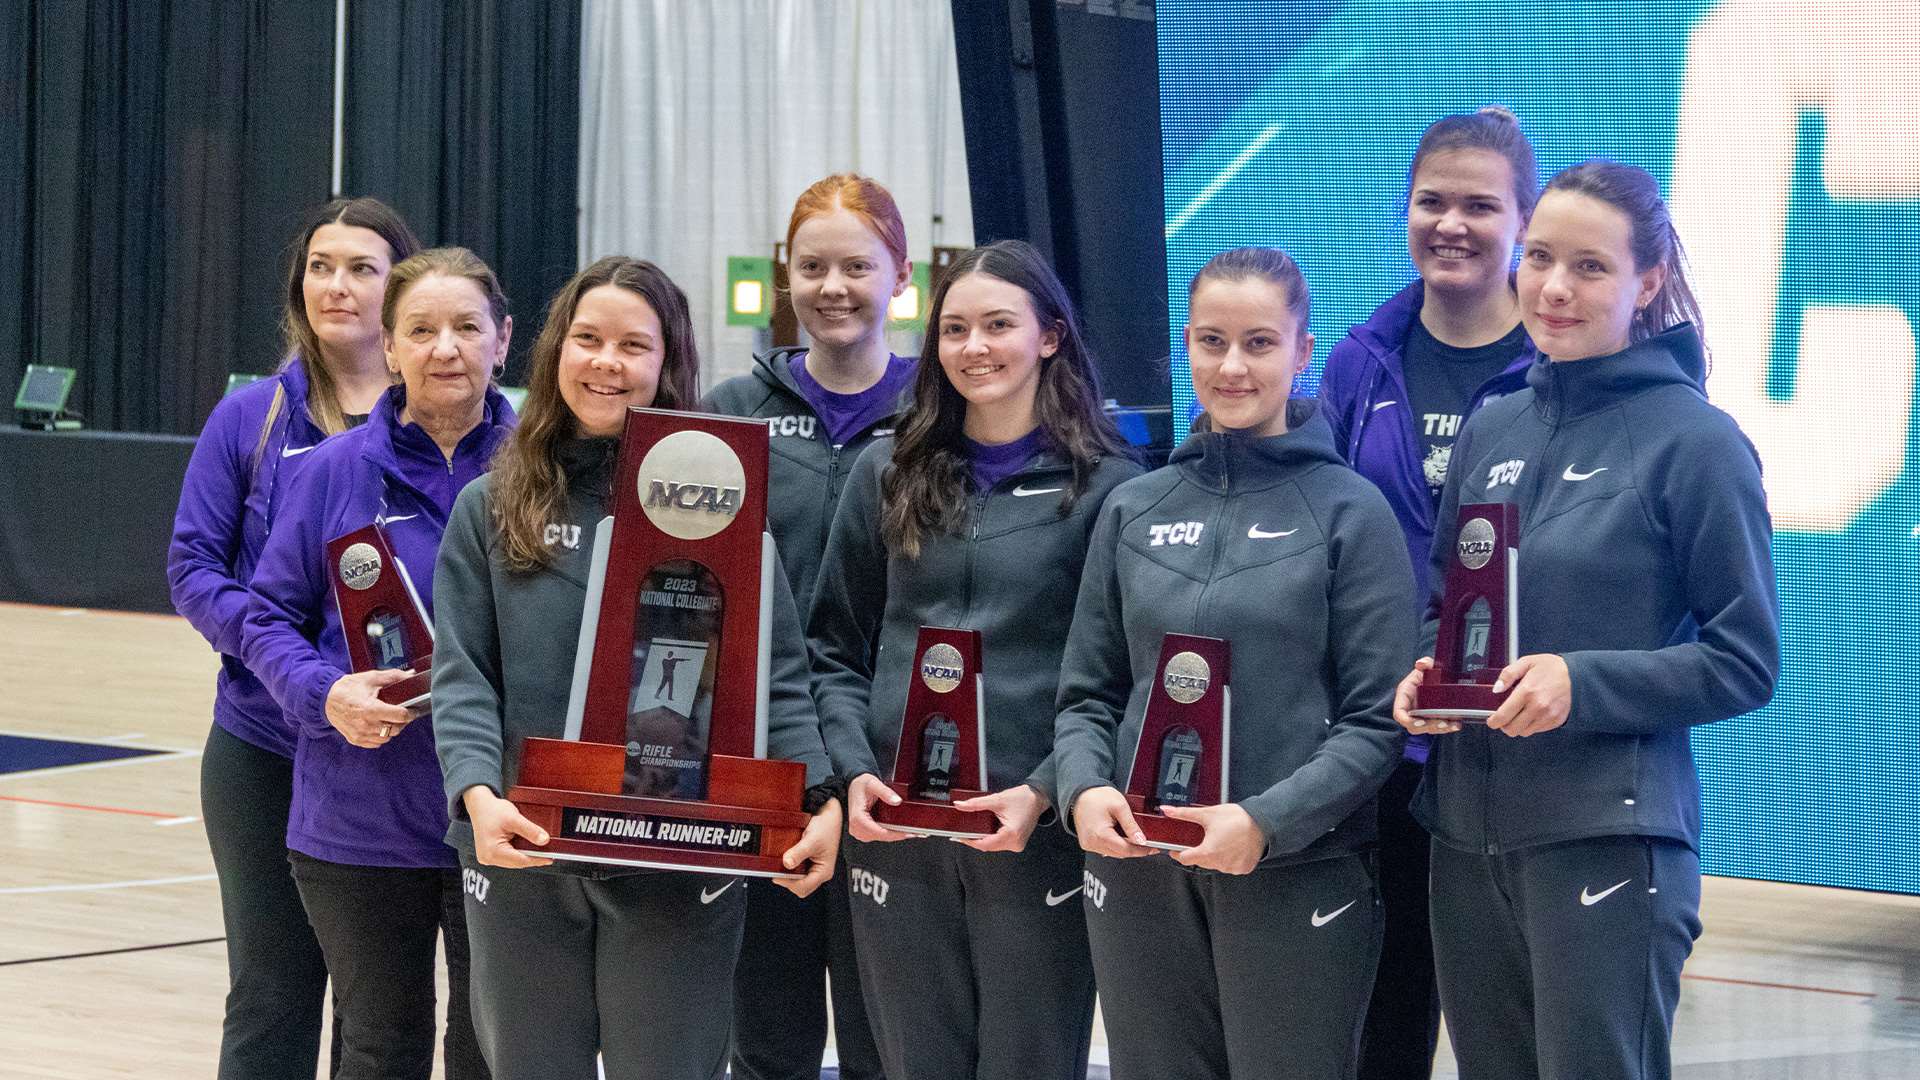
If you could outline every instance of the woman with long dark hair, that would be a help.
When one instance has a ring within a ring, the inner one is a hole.
[[[453,844],[462,857],[473,964],[473,1010],[482,1048],[497,1080],[561,1077],[591,1080],[602,1055],[606,1077],[708,1080],[723,1070],[727,1051],[732,982],[746,904],[737,879],[552,860],[511,846],[515,835],[543,845],[549,837],[506,800],[526,737],[562,737],[596,526],[612,506],[610,486],[629,406],[688,409],[697,401],[698,357],[685,295],[657,266],[614,255],[585,267],[554,298],[533,353],[524,419],[489,475],[465,490],[454,510],[436,572],[434,726]],[[805,874],[778,883],[804,896],[831,876],[843,819],[810,699],[799,619],[784,572],[763,585],[773,591],[769,755],[807,763],[811,822],[785,864]]]
[[[1055,800],[1052,717],[1060,663],[1089,530],[1108,491],[1139,472],[1101,408],[1096,371],[1065,290],[1037,252],[1022,241],[1003,241],[966,253],[951,267],[934,296],[911,407],[893,438],[878,440],[857,461],[838,507],[809,618],[817,697],[830,753],[849,786],[851,908],[863,989],[885,1071],[892,1080],[1085,1076],[1094,990],[1083,916],[1071,898],[1081,883],[1080,860],[1069,838],[1057,829],[1034,830]],[[900,802],[879,777],[891,774],[909,679],[917,677],[916,639],[922,624],[976,630],[981,634],[989,794],[952,805],[995,814],[997,832],[965,843],[909,838],[874,821],[873,801]]]
[[[1780,668],[1780,626],[1769,517],[1757,455],[1734,421],[1705,398],[1706,351],[1679,241],[1653,176],[1633,166],[1594,160],[1566,169],[1550,181],[1528,225],[1516,282],[1523,320],[1542,357],[1527,372],[1527,388],[1484,407],[1462,430],[1440,508],[1431,572],[1436,590],[1455,554],[1460,506],[1501,501],[1519,506],[1519,657],[1497,676],[1507,697],[1483,726],[1413,717],[1414,696],[1431,663],[1423,658],[1399,688],[1394,717],[1411,732],[1438,735],[1413,810],[1432,834],[1432,919],[1441,997],[1462,1075],[1654,1080],[1670,1075],[1670,1039],[1683,965],[1700,930],[1700,795],[1689,728],[1749,712],[1770,700]],[[1438,624],[1430,620],[1424,640],[1431,650]]]
[[[418,250],[418,242],[399,215],[375,198],[335,199],[310,211],[288,248],[284,308],[285,360],[273,375],[225,397],[213,410],[198,440],[183,483],[168,558],[168,576],[175,607],[222,656],[211,728],[200,768],[202,813],[219,881],[230,980],[217,1073],[223,1079],[314,1075],[327,971],[287,865],[286,822],[292,799],[293,732],[266,686],[239,658],[248,584],[291,480],[317,444],[363,419],[390,384],[381,335],[381,306],[389,271]]]

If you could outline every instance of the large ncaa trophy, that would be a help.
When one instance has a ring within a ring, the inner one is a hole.
[[[429,703],[433,646],[432,626],[404,564],[395,555],[382,527],[377,522],[326,542],[325,550],[332,583],[332,592],[353,671],[396,670],[406,672],[408,677],[379,688],[376,696],[385,703],[422,710]]]
[[[914,649],[916,659],[907,697],[890,788],[904,800],[897,806],[876,800],[869,811],[874,820],[892,830],[918,835],[975,838],[991,835],[998,827],[992,811],[959,811],[950,804],[984,794],[987,787],[986,731],[981,666],[981,639],[979,631],[922,626]]]
[[[1200,824],[1168,817],[1158,812],[1164,806],[1213,806],[1226,802],[1230,732],[1230,645],[1226,640],[1182,634],[1166,634],[1157,666],[1155,684],[1145,711],[1125,797],[1148,846],[1171,851],[1186,850],[1203,842],[1204,830]]]
[[[730,874],[792,876],[779,860],[806,828],[804,764],[766,759],[772,586],[776,554],[766,524],[769,431],[762,422],[661,410],[629,409],[614,479],[613,513],[597,527],[564,739],[525,739],[517,779],[506,797],[551,836],[545,847],[514,838],[521,849],[551,858]]]
[[[1460,506],[1456,549],[1446,571],[1434,661],[1417,690],[1414,717],[1483,724],[1505,699],[1506,691],[1496,694],[1492,686],[1505,666],[1518,658],[1518,599],[1519,513],[1512,503],[1483,503]]]

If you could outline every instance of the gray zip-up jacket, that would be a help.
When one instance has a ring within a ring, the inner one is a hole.
[[[1063,808],[1092,786],[1126,788],[1165,633],[1175,632],[1221,638],[1230,642],[1231,697],[1228,799],[1246,809],[1268,839],[1268,862],[1298,862],[1338,855],[1376,839],[1376,793],[1399,760],[1404,736],[1390,715],[1394,689],[1411,665],[1416,629],[1408,552],[1392,511],[1379,489],[1341,463],[1327,423],[1312,400],[1289,403],[1289,433],[1268,438],[1206,432],[1190,436],[1165,467],[1122,486],[1106,501],[1091,542],[1060,685],[1056,748]]]
[[[709,392],[703,408],[711,413],[768,420],[771,436],[769,521],[797,602],[804,605],[812,598],[821,553],[825,548],[842,489],[860,453],[880,435],[891,433],[895,417],[884,419],[840,445],[831,444],[826,428],[795,385],[789,365],[793,356],[806,350],[802,347],[781,347],[756,356],[752,371],[724,381]],[[903,409],[910,401],[910,390],[900,403]]]
[[[1699,848],[1701,795],[1687,728],[1754,710],[1770,701],[1780,669],[1780,613],[1770,547],[1772,532],[1757,454],[1731,417],[1705,400],[1703,347],[1692,326],[1680,326],[1610,356],[1563,363],[1540,360],[1527,373],[1528,388],[1485,406],[1462,429],[1442,497],[1431,580],[1438,591],[1457,542],[1459,505],[1506,501],[1520,507],[1519,653],[1561,655],[1571,680],[1571,709],[1562,728],[1517,740],[1475,725],[1436,739],[1412,810],[1438,840],[1462,851],[1491,853],[1592,836],[1637,835],[1667,838]],[[1437,594],[1425,635],[1429,648],[1437,633]]]
[[[1117,484],[1140,473],[1138,464],[1111,456],[1094,466],[1088,488],[1066,515],[1061,511],[1074,474],[1066,457],[1049,450],[1038,455],[1018,472],[971,499],[959,534],[925,536],[919,558],[889,555],[880,531],[882,475],[892,467],[894,441],[885,437],[866,449],[856,463],[834,522],[809,620],[816,698],[829,751],[840,774],[891,778],[919,627],[929,625],[979,630],[982,639],[989,782],[995,792],[1024,782],[1055,799],[1052,716],[1061,660],[1090,533],[1100,505]]]
[[[526,737],[562,738],[590,565],[594,529],[607,513],[609,484],[619,445],[615,438],[576,439],[561,448],[569,488],[565,515],[545,530],[553,562],[533,573],[509,572],[505,566],[490,508],[490,474],[471,483],[457,499],[437,559],[434,582],[433,728],[451,817],[447,843],[470,855],[474,844],[460,795],[476,783],[502,794],[517,775],[521,744]],[[805,762],[809,786],[823,781],[829,770],[811,698],[797,610],[783,572],[774,582],[768,757]],[[550,869],[601,876],[632,871],[567,861]]]

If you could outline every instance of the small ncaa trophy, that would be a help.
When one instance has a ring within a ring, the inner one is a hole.
[[[1519,511],[1512,503],[1483,503],[1460,506],[1456,549],[1445,576],[1434,662],[1416,691],[1415,717],[1484,724],[1506,697],[1506,691],[1496,694],[1492,686],[1505,666],[1518,658],[1518,603]]]
[[[545,847],[514,838],[522,850],[558,859],[765,877],[794,876],[780,861],[810,821],[804,812],[805,766],[765,759],[775,550],[766,526],[769,431],[763,422],[633,407],[628,413],[615,474],[613,510],[596,532],[564,739],[526,738],[508,799],[551,836]]]
[[[959,811],[950,804],[984,794],[987,787],[986,734],[981,666],[981,637],[978,631],[922,626],[919,631],[915,654],[917,658],[907,697],[890,788],[904,800],[896,806],[875,800],[870,812],[875,821],[892,830],[916,835],[973,838],[988,836],[997,830],[996,816],[988,811]]]
[[[354,673],[380,669],[405,671],[409,677],[379,688],[377,697],[388,704],[423,710],[429,705],[433,646],[431,623],[404,564],[395,556],[381,524],[375,523],[328,541],[325,549],[332,580],[332,592]]]
[[[1230,643],[1221,639],[1181,634],[1166,634],[1156,670],[1156,687],[1151,693],[1136,746],[1125,798],[1148,846],[1176,852],[1199,845],[1205,837],[1202,825],[1157,813],[1162,806],[1214,806],[1226,801],[1230,736]]]

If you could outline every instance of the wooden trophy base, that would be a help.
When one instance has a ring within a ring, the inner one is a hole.
[[[526,739],[518,781],[506,794],[522,814],[549,832],[550,843],[540,847],[515,836],[513,846],[528,853],[559,859],[729,875],[797,878],[803,871],[786,869],[780,858],[799,840],[811,817],[800,809],[805,793],[805,767],[803,763],[715,754],[708,757],[708,796],[705,801],[620,795],[626,755],[624,746],[553,739]]]
[[[1129,793],[1126,798],[1134,820],[1146,838],[1145,846],[1168,851],[1184,851],[1199,845],[1204,841],[1205,831],[1198,823],[1177,819],[1147,810],[1145,797]]]
[[[424,668],[411,672],[406,679],[380,687],[376,696],[385,703],[423,711],[430,706],[431,668]]]
[[[1410,715],[1426,719],[1442,719],[1463,723],[1484,724],[1506,699],[1508,692],[1495,693],[1491,684],[1468,682],[1424,683],[1416,688],[1416,704]]]
[[[904,800],[896,806],[876,800],[868,811],[875,821],[895,831],[921,836],[975,839],[991,835],[999,829],[996,816],[990,811],[959,811],[948,803],[915,799],[909,795],[907,785],[890,782],[889,787]],[[961,801],[987,794],[979,791],[953,790],[951,794],[953,801]]]

